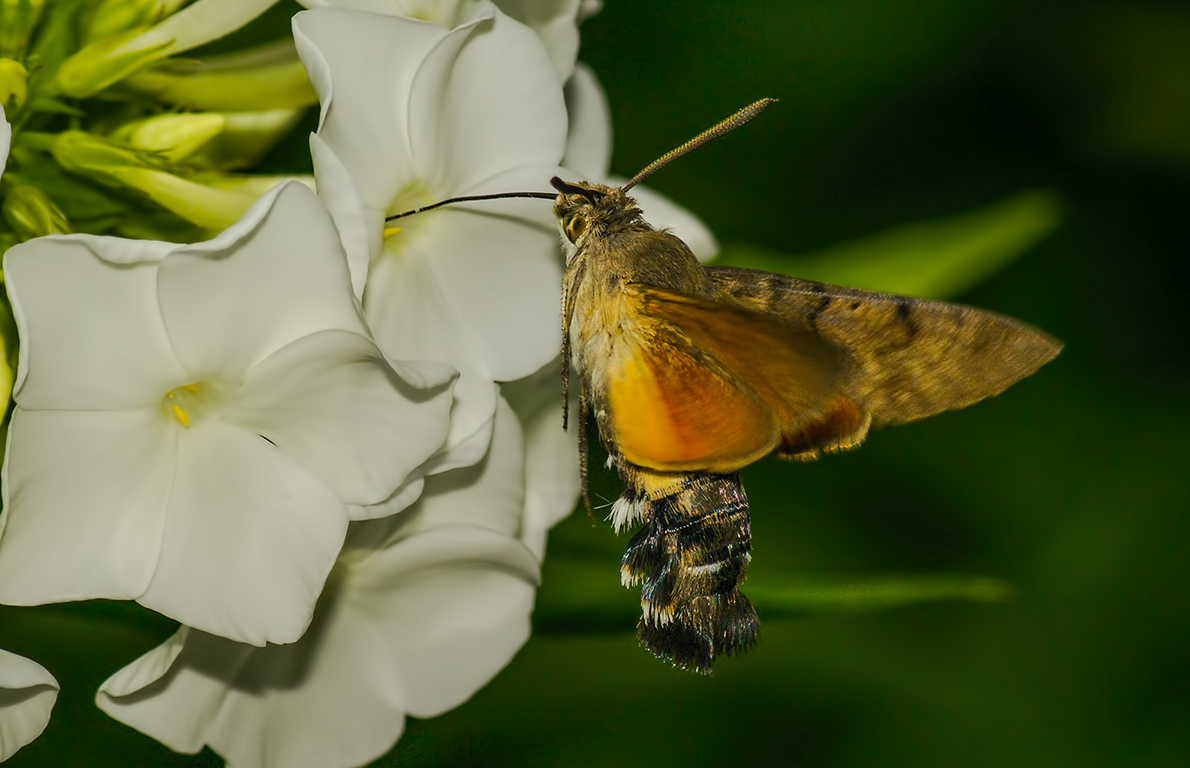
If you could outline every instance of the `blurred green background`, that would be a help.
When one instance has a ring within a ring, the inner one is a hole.
[[[612,0],[584,28],[582,55],[608,90],[616,132],[615,172],[625,176],[733,110],[763,95],[782,100],[745,129],[667,168],[648,183],[701,215],[733,254],[744,244],[787,255],[816,252],[908,224],[965,215],[1031,190],[1050,190],[1060,203],[1061,226],[1017,260],[953,298],[1035,323],[1067,343],[1058,360],[1002,396],[964,411],[873,434],[861,450],[805,465],[764,461],[743,473],[753,509],[754,560],[748,585],[757,593],[826,582],[945,574],[996,577],[1013,586],[1005,602],[931,602],[881,611],[762,610],[763,631],[754,653],[721,662],[710,679],[673,670],[638,648],[632,635],[638,597],[618,585],[618,565],[626,539],[576,513],[551,538],[533,637],[509,667],[473,700],[441,718],[410,722],[387,766],[625,766],[800,765],[830,768],[882,766],[1170,766],[1190,764],[1190,612],[1190,472],[1185,261],[1190,203],[1190,10],[1185,3],[1141,1],[843,0],[653,3]],[[15,766],[219,765],[215,756],[178,757],[93,710],[90,696],[99,682],[148,647],[137,632],[165,636],[168,625],[97,634],[86,652],[105,660],[83,664],[68,614],[33,647],[10,646],[53,669],[66,689],[47,733],[9,762]],[[596,469],[596,503],[618,495],[617,479]],[[304,135],[285,151],[299,157]]]

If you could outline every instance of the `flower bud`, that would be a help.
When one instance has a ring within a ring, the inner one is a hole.
[[[27,71],[23,65],[13,59],[0,59],[0,107],[6,107],[11,99],[16,108],[20,108],[24,103],[27,96]]]
[[[134,147],[159,153],[171,162],[178,162],[188,157],[221,133],[227,124],[226,118],[221,114],[205,113],[198,114],[163,115],[127,124],[113,132],[112,138],[126,141]]]
[[[28,45],[30,38],[40,19],[46,0],[0,0],[0,57],[20,57]]]
[[[105,39],[134,29],[143,31],[157,21],[160,15],[157,0],[99,0],[91,9],[83,26],[83,39],[86,44]]]
[[[4,219],[21,241],[45,235],[70,233],[71,229],[66,217],[48,197],[39,188],[22,185],[9,188],[0,209]]]
[[[122,45],[136,38],[141,30],[130,30],[124,33],[112,36],[88,45],[63,62],[57,73],[57,85],[66,95],[78,98],[87,97],[121,80],[127,76],[147,66],[164,55],[171,43],[167,41],[125,52],[118,52]]]
[[[298,108],[273,110],[258,112],[234,112],[225,114],[225,129],[187,161],[192,166],[226,170],[251,166],[258,162],[281,138],[288,134],[306,110]]]
[[[195,110],[214,112],[237,112],[300,108],[318,103],[318,98],[292,43],[285,42],[278,45],[269,45],[249,51],[197,61],[174,58],[151,70],[134,74],[123,85],[142,94],[164,102]]]
[[[118,177],[112,172],[130,168],[158,168],[164,164],[164,159],[152,152],[109,140],[81,131],[64,131],[54,139],[51,151],[58,164],[68,171],[87,175],[109,184],[120,184]]]
[[[57,137],[52,150],[55,159],[66,170],[86,175],[110,186],[121,186],[138,190],[158,204],[182,218],[208,230],[216,231],[226,228],[239,219],[258,198],[256,194],[219,189],[161,170],[168,162],[161,154],[104,139],[81,131],[65,131]]]

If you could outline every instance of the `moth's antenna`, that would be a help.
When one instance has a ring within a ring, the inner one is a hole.
[[[386,222],[421,213],[454,203],[499,199],[512,198],[524,198],[547,199],[553,200],[557,197],[556,193],[532,192],[512,192],[508,193],[497,193],[484,195],[464,196],[452,198],[413,210],[386,217]]]
[[[751,104],[654,161],[621,187],[621,191],[628,190],[674,160],[745,124],[777,99],[765,98]]]

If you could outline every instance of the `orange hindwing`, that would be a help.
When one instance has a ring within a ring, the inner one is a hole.
[[[632,464],[667,471],[732,472],[773,451],[803,455],[848,444],[850,433],[858,432],[856,443],[866,430],[867,420],[838,390],[841,363],[835,350],[815,336],[735,304],[692,297],[635,283],[625,288],[625,298],[640,329],[639,340],[608,378],[608,398],[617,448]]]

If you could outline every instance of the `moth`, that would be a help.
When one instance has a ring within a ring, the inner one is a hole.
[[[1044,332],[1002,315],[958,305],[839,287],[756,270],[701,265],[681,239],[648,223],[627,191],[664,165],[747,122],[774,100],[766,99],[749,106],[655,161],[621,187],[551,179],[557,194],[513,193],[517,196],[551,197],[567,255],[562,291],[563,401],[567,402],[571,364],[579,375],[581,422],[593,415],[600,437],[626,488],[611,510],[616,532],[638,524],[620,566],[623,585],[642,589],[638,640],[656,656],[684,669],[709,675],[718,656],[742,653],[754,645],[760,625],[754,608],[741,589],[750,559],[751,537],[748,504],[738,471],[768,454],[802,461],[858,446],[871,428],[909,422],[986,399],[1036,371],[1059,353],[1062,344]],[[580,428],[585,493],[586,443]]]

